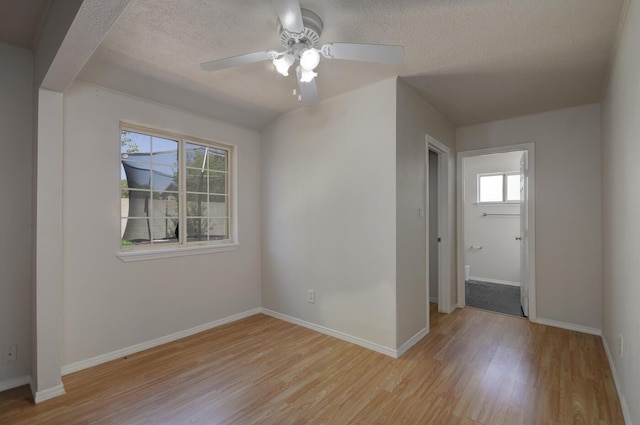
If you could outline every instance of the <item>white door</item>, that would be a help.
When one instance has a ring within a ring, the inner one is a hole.
[[[526,150],[522,155],[520,161],[520,237],[520,257],[521,289],[521,305],[525,316],[529,317],[529,308],[528,255],[528,234],[529,230],[528,213],[528,159]]]

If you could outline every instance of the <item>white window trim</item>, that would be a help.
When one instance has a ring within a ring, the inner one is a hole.
[[[237,147],[231,144],[215,142],[208,140],[181,134],[146,127],[126,122],[121,120],[119,128],[119,135],[122,129],[165,138],[173,138],[181,140],[180,147],[182,151],[182,143],[194,142],[224,148],[230,152],[228,177],[229,191],[228,195],[231,212],[229,219],[229,239],[222,241],[203,241],[178,244],[162,244],[152,248],[148,245],[128,246],[124,248],[121,244],[121,239],[118,239],[119,250],[114,254],[124,262],[130,262],[197,255],[221,252],[235,251],[240,245],[238,240],[237,213]],[[120,179],[118,179],[118,194],[120,194]],[[185,191],[181,184],[180,192],[181,196]],[[120,161],[120,149],[118,149],[118,164]],[[181,155],[180,161],[184,161],[184,155]],[[186,176],[181,176],[182,181]]]
[[[192,245],[174,245],[170,248],[138,249],[130,249],[125,251],[121,250],[116,253],[116,256],[125,262],[129,262],[169,258],[206,254],[218,252],[236,251],[239,246],[238,242],[213,245],[212,244],[191,246]]]
[[[480,181],[481,177],[501,175],[504,176],[503,183],[503,199],[506,199],[507,193],[507,177],[511,175],[520,175],[520,171],[510,171],[507,172],[481,173],[477,174],[477,190],[476,201],[473,203],[478,206],[508,206],[519,205],[520,201],[519,200],[515,201],[502,201],[480,202]]]

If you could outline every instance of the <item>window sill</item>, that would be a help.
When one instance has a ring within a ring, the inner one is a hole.
[[[473,203],[477,206],[518,206],[520,203],[520,201],[507,201],[503,202],[475,202]]]
[[[238,243],[225,243],[227,244],[209,245],[186,246],[152,249],[121,251],[117,252],[116,256],[125,262],[129,262],[149,260],[178,257],[207,254],[217,252],[236,251],[239,245]]]

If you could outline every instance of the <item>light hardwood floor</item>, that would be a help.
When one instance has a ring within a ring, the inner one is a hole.
[[[432,308],[432,331],[401,358],[397,360],[333,338],[262,315],[258,315],[143,352],[64,377],[67,395],[36,405],[32,404],[28,386],[0,393],[0,424],[345,424],[449,424],[453,425],[584,424],[623,424],[621,410],[604,351],[599,337],[533,324],[523,319],[472,309],[459,310],[450,315],[437,314]]]

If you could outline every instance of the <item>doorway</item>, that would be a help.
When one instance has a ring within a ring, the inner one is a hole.
[[[431,305],[437,303],[437,312],[450,313],[457,307],[456,302],[452,303],[451,290],[453,285],[450,281],[452,275],[451,268],[452,249],[453,221],[448,217],[453,210],[453,190],[449,182],[453,180],[450,176],[450,149],[427,134],[426,139],[425,173],[426,187],[426,201],[427,207],[425,217],[427,223],[426,230],[426,262],[427,316],[429,316]]]
[[[427,225],[429,234],[428,240],[429,248],[429,300],[431,304],[439,304],[439,284],[438,280],[439,272],[439,254],[438,240],[439,236],[438,227],[438,198],[437,194],[438,182],[438,154],[429,148],[428,153],[428,197],[428,201],[429,211],[428,216],[429,220]]]
[[[533,143],[507,147],[486,149],[458,153],[458,224],[458,245],[457,249],[458,267],[458,307],[470,306],[528,318],[535,320],[535,272],[534,192]]]

